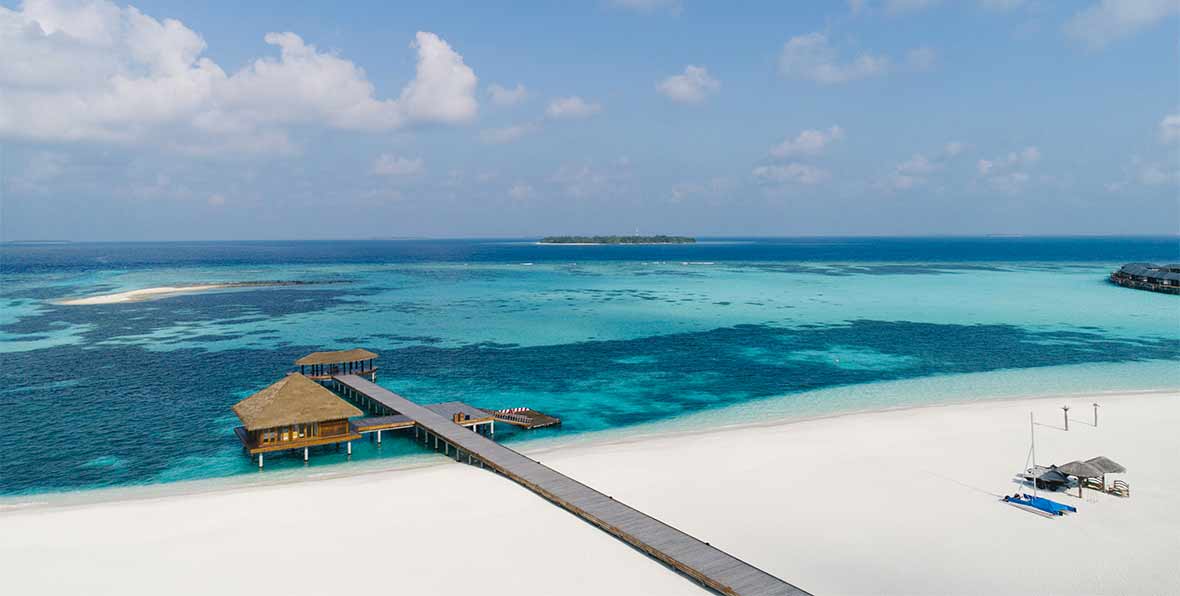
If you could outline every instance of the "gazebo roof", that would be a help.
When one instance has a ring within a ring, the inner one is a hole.
[[[298,373],[293,373],[235,404],[232,408],[247,430],[253,430],[347,418],[363,415],[362,411],[343,400],[319,384]]]
[[[1073,461],[1059,466],[1057,470],[1070,476],[1074,476],[1080,478],[1096,478],[1102,476],[1104,472],[1096,466],[1090,463],[1077,461]]]
[[[374,359],[378,358],[377,354],[367,350],[357,348],[348,350],[314,352],[303,357],[295,361],[295,365],[310,365],[333,364],[352,362]]]
[[[1085,463],[1092,465],[1099,469],[1104,473],[1126,473],[1126,468],[1125,467],[1104,456],[1099,456],[1088,460]]]

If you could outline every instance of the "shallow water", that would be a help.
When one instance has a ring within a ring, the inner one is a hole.
[[[231,404],[282,376],[294,359],[309,351],[362,346],[381,353],[379,383],[423,403],[458,399],[487,408],[527,406],[564,418],[562,429],[498,434],[503,440],[561,444],[590,437],[779,417],[803,416],[996,396],[1180,388],[1180,298],[1119,288],[1104,281],[1110,270],[1127,261],[1180,261],[1176,238],[1153,239],[743,239],[687,246],[555,247],[518,242],[464,241],[111,244],[0,247],[0,408],[5,432],[0,433],[0,495],[180,481],[257,472],[236,442]],[[338,281],[327,285],[234,289],[123,304],[65,307],[57,299],[165,285],[260,280]],[[421,454],[410,441],[387,440],[381,448],[357,442],[351,463],[329,451],[311,460],[309,471]],[[300,458],[272,458],[267,469],[303,470]]]

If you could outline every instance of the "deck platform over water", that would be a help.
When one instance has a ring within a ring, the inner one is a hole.
[[[342,375],[332,378],[339,392],[360,394],[413,421],[414,425],[454,448],[456,460],[465,452],[470,463],[478,463],[507,477],[709,588],[723,594],[758,596],[804,595],[804,591],[727,553],[581,483],[453,422],[444,415],[409,400],[358,376]]]
[[[559,419],[525,407],[496,410],[492,412],[495,420],[524,428],[528,430],[542,428],[561,424],[561,420]]]

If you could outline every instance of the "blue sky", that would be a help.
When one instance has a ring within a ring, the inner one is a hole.
[[[1180,228],[1180,4],[1174,0],[1013,0],[714,3],[662,0],[513,3],[327,3],[55,2],[0,3],[0,231],[5,239],[114,240],[526,236],[556,233],[668,233],[726,235],[1175,234]]]

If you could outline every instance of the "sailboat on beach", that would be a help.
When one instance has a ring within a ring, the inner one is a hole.
[[[1065,505],[1049,499],[1041,497],[1037,494],[1037,487],[1043,475],[1054,472],[1052,469],[1037,467],[1035,453],[1035,421],[1033,415],[1030,411],[1030,451],[1026,463],[1027,472],[1020,476],[1031,481],[1033,494],[1021,493],[1003,497],[1003,501],[1020,509],[1046,517],[1056,517],[1078,512],[1076,507]]]

